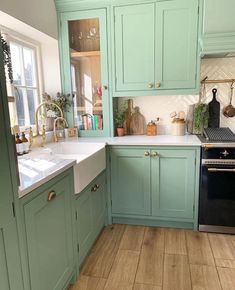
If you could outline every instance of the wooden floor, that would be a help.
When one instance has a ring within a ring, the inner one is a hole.
[[[87,258],[81,271],[80,278],[72,290],[180,290],[215,290],[219,289],[230,290],[235,290],[235,236],[229,235],[200,233],[189,230],[120,225],[113,225],[105,228]]]

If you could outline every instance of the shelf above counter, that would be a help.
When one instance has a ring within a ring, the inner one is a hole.
[[[100,51],[85,51],[81,52],[71,52],[71,54],[70,54],[72,59],[77,60],[83,57],[89,57],[100,56]]]

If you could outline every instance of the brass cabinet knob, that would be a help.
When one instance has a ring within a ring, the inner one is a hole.
[[[161,82],[156,82],[156,88],[160,88],[161,86]]]
[[[51,191],[48,193],[48,197],[47,198],[48,202],[49,202],[55,198],[56,196],[56,192],[55,191]]]
[[[104,85],[103,88],[103,90],[108,90],[108,86],[106,85]]]
[[[154,157],[156,157],[160,155],[156,152],[152,152],[151,156]]]
[[[154,86],[154,84],[153,83],[149,83],[148,86],[148,88],[153,88]]]
[[[99,188],[100,186],[96,184],[91,188],[92,193],[93,192],[96,192]]]
[[[150,156],[150,152],[149,151],[145,151],[144,154],[144,156]]]

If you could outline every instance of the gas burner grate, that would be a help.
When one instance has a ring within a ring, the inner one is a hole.
[[[235,142],[235,134],[228,128],[205,128],[204,130],[204,134],[207,140],[210,141],[222,141],[220,142],[226,141],[230,141]]]

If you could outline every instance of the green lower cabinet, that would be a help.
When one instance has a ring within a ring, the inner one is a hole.
[[[117,214],[140,215],[147,216],[151,214],[151,207],[150,202],[151,198],[150,187],[150,159],[145,149],[137,149],[134,148],[130,149],[111,149],[111,184],[112,206],[112,213]]]
[[[78,252],[79,250],[78,261],[79,266],[80,266],[92,245],[93,240],[92,236],[93,232],[93,223],[92,206],[91,193],[90,189],[86,189],[88,190],[83,191],[80,195],[76,202],[76,206],[77,230]]]
[[[106,203],[105,180],[105,173],[102,173],[89,184],[83,192],[79,194],[75,204],[76,212],[77,245],[78,255],[78,266],[81,265],[92,246],[100,232],[105,225],[106,211]]]
[[[199,149],[195,148],[169,147],[133,147],[129,146],[115,147],[110,148],[111,204],[111,214],[114,222],[124,222],[137,224],[191,227],[196,227],[197,217],[194,212],[197,206],[199,170]]]
[[[73,186],[71,186],[71,181],[73,184],[73,172],[71,170],[66,173],[60,175],[40,188],[37,189],[21,200],[23,204],[23,211],[25,226],[27,246],[27,251],[29,271],[30,281],[30,289],[37,290],[60,290],[65,288],[74,270],[75,265],[74,256],[72,222],[72,209],[71,200],[73,192]],[[32,195],[34,198],[30,199]]]
[[[192,219],[194,214],[195,177],[195,152],[191,150],[157,150],[157,156],[152,158],[151,159],[151,172],[152,208],[152,216],[174,218],[184,218]]]

